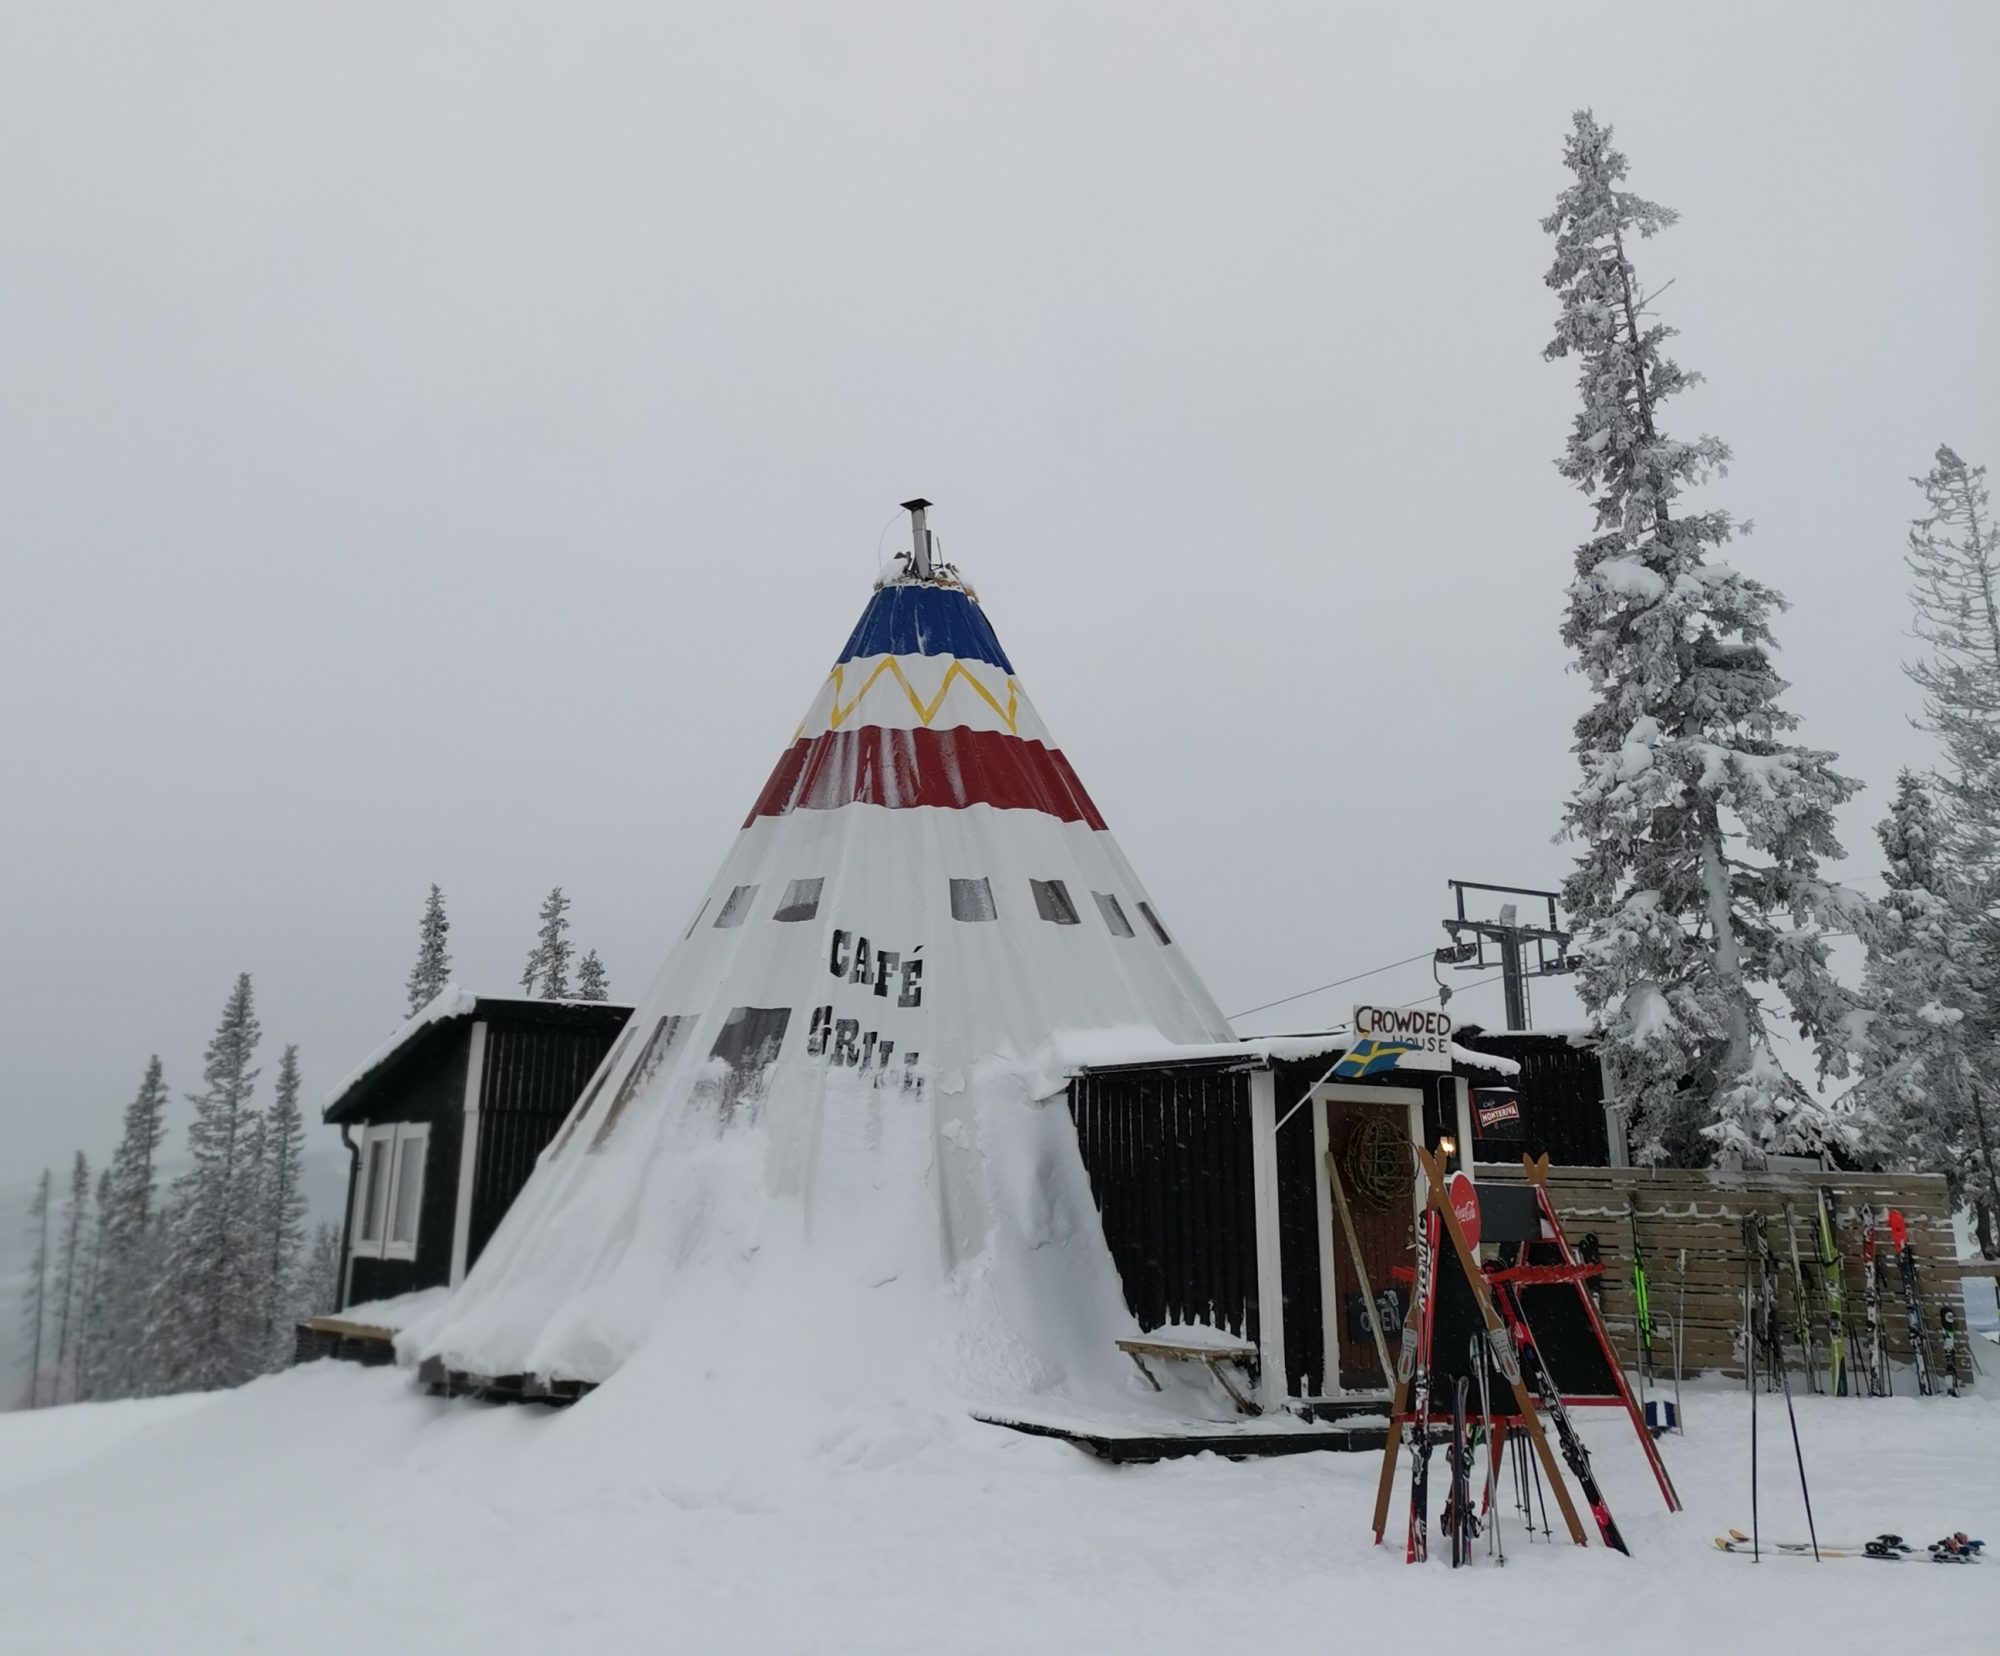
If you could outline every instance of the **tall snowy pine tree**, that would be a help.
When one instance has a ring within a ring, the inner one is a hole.
[[[1662,352],[1675,331],[1649,319],[1630,248],[1675,223],[1676,214],[1618,188],[1627,164],[1589,112],[1577,113],[1563,159],[1575,178],[1544,225],[1558,248],[1546,280],[1563,304],[1547,359],[1576,358],[1583,403],[1558,468],[1594,501],[1597,532],[1577,551],[1563,634],[1596,698],[1575,727],[1582,779],[1565,807],[1564,834],[1584,847],[1563,894],[1582,941],[1581,995],[1600,1028],[1613,1096],[1631,1107],[1640,1157],[1693,1164],[1715,1157],[1759,1164],[1769,1152],[1807,1152],[1843,1135],[1841,1122],[1782,1067],[1769,1041],[1760,989],[1777,989],[1826,1076],[1844,1074],[1852,999],[1827,971],[1826,931],[1851,929],[1865,903],[1820,878],[1820,859],[1840,856],[1831,813],[1857,786],[1831,768],[1835,756],[1783,741],[1798,721],[1778,704],[1784,685],[1769,661],[1777,593],[1709,556],[1733,535],[1728,513],[1684,509],[1681,493],[1725,469],[1730,451],[1713,435],[1677,442],[1659,427],[1662,404],[1696,380]]]
[[[158,1055],[151,1057],[138,1092],[125,1110],[121,1137],[108,1170],[110,1189],[101,1216],[100,1300],[106,1337],[98,1358],[100,1378],[92,1394],[99,1397],[144,1396],[159,1389],[160,1376],[156,1346],[149,1333],[150,1309],[162,1262],[164,1238],[157,1193],[157,1158],[166,1133],[165,1114],[169,1096]]]
[[[51,1235],[52,1173],[44,1168],[29,1207],[26,1237],[30,1256],[23,1296],[22,1325],[28,1380],[25,1399],[29,1409],[39,1407],[44,1400],[43,1368],[49,1319],[50,1247]]]
[[[1930,656],[1905,668],[1925,694],[1925,724],[1943,744],[1951,837],[1939,850],[1953,860],[1973,900],[1990,907],[2000,896],[2000,543],[1990,516],[1984,467],[1970,467],[1947,446],[1939,446],[1931,472],[1913,480],[1924,494],[1928,511],[1911,524],[1907,559],[1914,579],[1915,631],[1930,648]]]
[[[68,1194],[58,1232],[54,1301],[56,1333],[52,1403],[75,1401],[78,1395],[79,1353],[84,1307],[88,1292],[88,1256],[91,1194],[91,1183],[87,1157],[79,1150],[74,1159]]]
[[[263,1120],[262,1186],[258,1219],[263,1258],[261,1283],[263,1367],[274,1370],[285,1365],[292,1346],[292,1326],[300,1315],[307,1201],[302,1187],[305,1134],[299,1103],[300,1079],[296,1045],[286,1045],[276,1079],[273,1100]]]
[[[1913,480],[1924,494],[1926,510],[1911,526],[1907,556],[1914,583],[1915,630],[1930,652],[1905,669],[1924,693],[1923,725],[1941,741],[1942,812],[1932,844],[1932,873],[1925,887],[1945,912],[1933,922],[1952,939],[1951,968],[1939,987],[1938,1010],[1953,1015],[1954,1084],[1925,1098],[1913,1084],[1891,1095],[1889,1106],[1915,1115],[1907,1121],[1908,1142],[1941,1159],[1913,1164],[1943,1173],[1974,1207],[1981,1252],[2000,1256],[2000,1178],[1995,1178],[1995,1098],[2000,1096],[2000,803],[2000,541],[1990,511],[1985,468],[1969,466],[1950,446],[1940,445],[1929,473]],[[1896,1073],[1898,1051],[1868,1052],[1868,1069]],[[1883,1026],[1891,1043],[1900,1038],[1894,1021]]]
[[[111,1204],[112,1175],[108,1165],[99,1172],[88,1239],[87,1265],[78,1360],[78,1397],[89,1401],[106,1396],[107,1372],[105,1361],[107,1325],[105,1295],[105,1216]]]
[[[315,1229],[304,1268],[300,1310],[302,1315],[330,1315],[340,1308],[341,1236],[339,1226],[323,1220]]]
[[[413,1017],[432,1001],[449,981],[451,962],[446,943],[449,928],[440,887],[433,882],[421,920],[418,953],[406,983],[407,1015]]]
[[[529,954],[521,982],[524,992],[546,1000],[566,999],[569,992],[569,964],[573,948],[566,937],[569,927],[566,912],[570,904],[558,885],[551,890],[540,911],[540,927],[536,942]]]
[[[263,1254],[256,1224],[260,1191],[255,1162],[262,1134],[250,1099],[257,1074],[250,1063],[261,1032],[256,1020],[249,974],[238,978],[207,1051],[204,1091],[189,1096],[196,1113],[189,1130],[190,1167],[172,1186],[166,1266],[154,1302],[152,1328],[171,1390],[206,1390],[235,1385],[259,1371],[263,1321],[258,1292]]]
[[[1955,1203],[1971,1200],[1990,1212],[1999,1198],[1982,1085],[1979,984],[1982,917],[1968,903],[1943,858],[1947,826],[1921,779],[1905,769],[1889,816],[1877,829],[1884,853],[1886,894],[1863,929],[1868,953],[1864,990],[1867,1018],[1857,1091],[1869,1107],[1877,1154],[1889,1164],[1945,1174]],[[1989,1219],[1981,1243],[1991,1245]]]

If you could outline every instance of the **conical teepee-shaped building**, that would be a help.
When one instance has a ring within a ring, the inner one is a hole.
[[[663,969],[477,1265],[440,1312],[405,1335],[405,1351],[468,1373],[601,1381],[664,1325],[686,1329],[735,1304],[781,1255],[845,1269],[854,1282],[954,1281],[996,1246],[1037,1248],[1076,1219],[1048,1218],[1046,1184],[1061,1183],[1073,1211],[1080,1168],[1065,1110],[1035,1107],[1051,1040],[1074,1031],[1129,1031],[1136,1045],[1229,1042],[1230,1027],[1175,942],[1062,750],[1052,741],[974,594],[931,558],[922,502],[915,503],[916,549],[874,593]]]

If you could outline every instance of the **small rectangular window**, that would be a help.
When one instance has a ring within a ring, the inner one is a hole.
[[[416,1243],[426,1144],[427,1137],[401,1137],[396,1148],[395,1199],[388,1240],[391,1247],[413,1249]]]
[[[1148,902],[1140,901],[1137,905],[1139,911],[1160,943],[1165,946],[1171,944],[1170,937]]]
[[[998,918],[988,877],[949,879],[951,915],[954,919],[962,921],[989,921]]]
[[[789,884],[774,919],[781,922],[798,922],[812,919],[816,916],[824,883],[823,877],[793,879]]]
[[[753,1106],[761,1096],[765,1075],[778,1059],[791,1014],[789,1008],[732,1007],[709,1056],[727,1068],[714,1092],[720,1114],[726,1119],[741,1102]]]
[[[1079,917],[1062,880],[1030,880],[1038,915],[1044,921],[1064,925],[1075,925],[1079,923]]]
[[[372,1138],[367,1145],[360,1239],[363,1243],[377,1244],[382,1239],[388,1188],[389,1156],[392,1140],[388,1137]]]
[[[1134,931],[1115,895],[1093,891],[1093,896],[1109,929],[1114,936],[1133,937]]]
[[[714,924],[716,929],[731,928],[741,925],[748,916],[759,887],[755,884],[735,886],[718,914]]]

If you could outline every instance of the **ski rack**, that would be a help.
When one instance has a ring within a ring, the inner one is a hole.
[[[1582,1547],[1588,1543],[1567,1486],[1524,1382],[1512,1334],[1495,1309],[1488,1281],[1445,1194],[1441,1155],[1434,1158],[1419,1146],[1412,1146],[1425,1182],[1425,1208],[1420,1224],[1433,1214],[1450,1241],[1479,1316],[1496,1366],[1513,1391],[1518,1410],[1516,1418],[1529,1437],[1574,1543]],[[1389,1415],[1372,1524],[1374,1542],[1380,1544],[1385,1534],[1398,1452],[1410,1433],[1424,1428],[1409,1407],[1415,1364],[1428,1359],[1436,1295],[1429,1284],[1416,1284],[1415,1326],[1406,1325]],[[1488,1445],[1489,1462],[1499,1451],[1498,1434]]]
[[[1514,1283],[1541,1285],[1567,1280],[1573,1284],[1578,1301],[1618,1391],[1615,1402],[1623,1404],[1670,1511],[1679,1512],[1683,1507],[1634,1396],[1585,1281],[1601,1274],[1601,1265],[1579,1261],[1572,1252],[1546,1187],[1550,1160],[1546,1153],[1537,1158],[1522,1157],[1524,1175],[1535,1192],[1540,1218],[1563,1263],[1557,1266],[1525,1266],[1493,1272],[1493,1280],[1510,1286]],[[1604,1403],[1602,1399],[1560,1397],[1565,1407]],[[1525,1327],[1527,1321],[1516,1298],[1513,1308]]]

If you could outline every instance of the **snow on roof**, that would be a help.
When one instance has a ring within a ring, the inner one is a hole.
[[[1095,1029],[1057,1031],[1037,1054],[1034,1068],[1055,1079],[1050,1091],[1059,1090],[1069,1076],[1085,1070],[1148,1065],[1232,1061],[1254,1064],[1307,1059],[1344,1049],[1349,1040],[1346,1031],[1313,1032],[1302,1035],[1262,1037],[1237,1041],[1187,1044],[1163,1041],[1155,1027],[1126,1025]]]
[[[1164,1043],[1151,1028],[1131,1026],[1105,1029],[1060,1031],[1038,1055],[1034,1068],[1047,1084],[1040,1097],[1062,1089],[1069,1077],[1084,1070],[1233,1060],[1258,1067],[1337,1055],[1351,1044],[1351,1031],[1344,1028],[1194,1045]],[[1510,1059],[1452,1044],[1451,1056],[1455,1065],[1506,1075],[1518,1075],[1521,1065]]]
[[[1525,1038],[1562,1039],[1574,1045],[1594,1044],[1599,1038],[1599,1032],[1586,1025],[1566,1026],[1541,1026],[1531,1029],[1516,1029],[1478,1024],[1460,1026],[1459,1034],[1471,1039],[1498,1038]]]
[[[1505,1075],[1518,1076],[1522,1066],[1516,1061],[1508,1058],[1471,1049],[1454,1042],[1450,1046],[1450,1055],[1455,1066]]]
[[[445,987],[421,1010],[404,1023],[326,1094],[321,1105],[322,1117],[331,1111],[353,1088],[388,1061],[410,1041],[433,1025],[472,1014],[480,997],[462,986],[453,984]]]
[[[473,1015],[482,1004],[489,1006],[515,1004],[556,1007],[589,1007],[630,1012],[628,1004],[570,999],[532,1000],[523,996],[482,996],[463,986],[454,984],[446,985],[431,1002],[404,1023],[336,1084],[324,1097],[321,1107],[322,1118],[331,1111],[355,1088],[410,1043],[434,1025]]]

